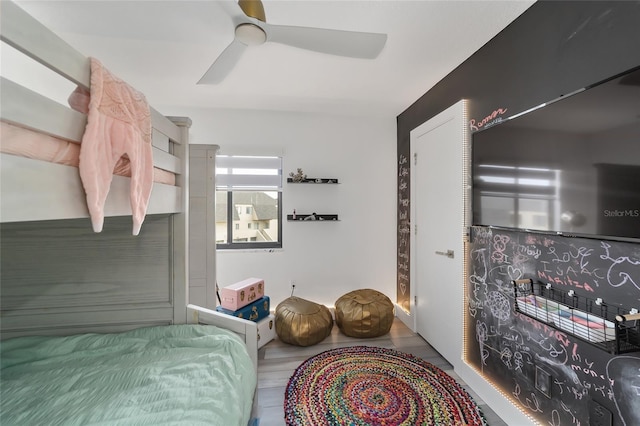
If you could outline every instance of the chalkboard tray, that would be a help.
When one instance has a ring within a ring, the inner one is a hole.
[[[516,311],[564,332],[612,354],[617,354],[640,351],[640,321],[617,321],[619,317],[629,311],[618,307],[608,306],[599,299],[592,299],[578,295],[573,292],[554,288],[547,284],[529,279],[513,281],[515,302],[514,307]]]

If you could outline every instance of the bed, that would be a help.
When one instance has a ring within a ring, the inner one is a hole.
[[[87,334],[65,337],[28,337],[11,339],[2,345],[2,423],[7,425],[64,424],[147,424],[224,425],[247,424],[256,382],[254,369],[241,339],[235,334],[213,326],[193,325],[180,325],[139,328],[128,332],[113,334]]]
[[[151,107],[154,182],[139,235],[132,235],[131,181],[124,163],[123,171],[113,176],[104,208],[104,225],[99,232],[93,229],[84,188],[74,159],[42,158],[42,152],[58,150],[38,145],[49,140],[65,145],[65,151],[81,148],[87,121],[86,115],[3,77],[0,83],[2,135],[3,142],[11,136],[12,146],[36,142],[26,153],[4,152],[0,153],[0,269],[2,361],[2,422],[24,412],[24,406],[11,413],[5,403],[6,390],[29,393],[28,380],[35,379],[53,401],[66,397],[54,384],[47,384],[31,369],[19,373],[15,359],[38,363],[44,346],[49,352],[64,351],[79,363],[88,351],[78,350],[80,342],[114,341],[120,339],[138,342],[151,338],[142,334],[150,333],[162,342],[180,341],[166,349],[166,354],[182,361],[181,368],[198,370],[198,356],[186,352],[191,340],[198,346],[208,340],[228,340],[224,346],[236,347],[223,357],[233,384],[218,382],[219,378],[211,377],[207,388],[186,386],[180,394],[196,405],[178,409],[199,411],[203,405],[213,411],[208,422],[215,424],[221,401],[218,397],[221,388],[232,394],[242,395],[233,403],[224,403],[224,410],[232,415],[221,423],[244,425],[255,420],[257,401],[255,386],[257,371],[257,323],[218,313],[205,303],[190,297],[190,273],[196,266],[189,256],[190,190],[188,135],[191,122],[187,117],[166,117]],[[80,88],[91,90],[90,59],[77,51],[15,4],[3,0],[0,27],[1,41],[54,71]],[[140,347],[158,347],[157,342],[122,350],[107,357],[113,368],[125,371],[136,365],[125,354],[143,355]],[[86,424],[99,419],[77,407],[68,411],[71,423]],[[129,420],[122,416],[120,423],[127,424],[145,414],[127,409]],[[207,271],[207,286],[215,287],[215,271]],[[179,338],[171,334],[177,331],[194,336]],[[171,382],[169,377],[155,384],[161,387]],[[127,384],[153,379],[148,375]],[[166,360],[158,360],[156,372]],[[160,339],[155,333],[170,333]],[[67,360],[65,365],[76,367]]]

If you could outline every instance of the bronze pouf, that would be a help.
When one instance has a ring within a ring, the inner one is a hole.
[[[342,332],[347,336],[364,338],[381,336],[389,332],[394,320],[394,305],[388,297],[382,293],[372,289],[360,289],[348,293],[342,296],[336,301],[335,306],[336,323]]]
[[[311,346],[325,339],[331,332],[333,325],[333,319],[331,313],[327,307],[308,300],[292,296],[283,301],[276,307],[275,316],[276,332],[280,340],[287,343],[299,346]]]

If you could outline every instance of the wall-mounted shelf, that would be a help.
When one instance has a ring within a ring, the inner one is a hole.
[[[610,306],[605,303],[600,299],[593,299],[577,295],[572,290],[568,291],[552,288],[550,284],[546,284],[529,279],[513,280],[515,302],[514,306],[516,311],[521,313],[578,338],[609,353],[616,354],[640,351],[640,321],[637,314],[628,309]]]
[[[300,181],[294,181],[293,178],[287,178],[287,183],[298,184],[339,184],[339,183],[338,179],[334,178],[306,178]]]
[[[325,222],[330,221],[332,222],[339,221],[337,214],[318,214],[314,212],[310,214],[297,214],[295,208],[292,215],[287,215],[287,221],[294,222]],[[298,176],[294,180],[294,176],[287,178],[287,183],[293,184],[330,185],[340,184],[337,178],[309,178],[299,179],[302,175],[303,177],[301,169],[298,169]]]
[[[337,214],[296,214],[294,220],[294,215],[287,215],[287,220],[294,222],[320,222],[335,221],[339,221]],[[312,219],[313,216],[316,219]]]

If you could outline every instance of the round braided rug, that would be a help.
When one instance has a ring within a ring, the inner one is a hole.
[[[390,349],[364,346],[356,346],[330,350],[309,358],[299,366],[289,380],[285,393],[284,409],[286,425],[322,426],[327,425],[487,425],[486,421],[477,405],[466,391],[451,377],[435,366],[415,356]]]

